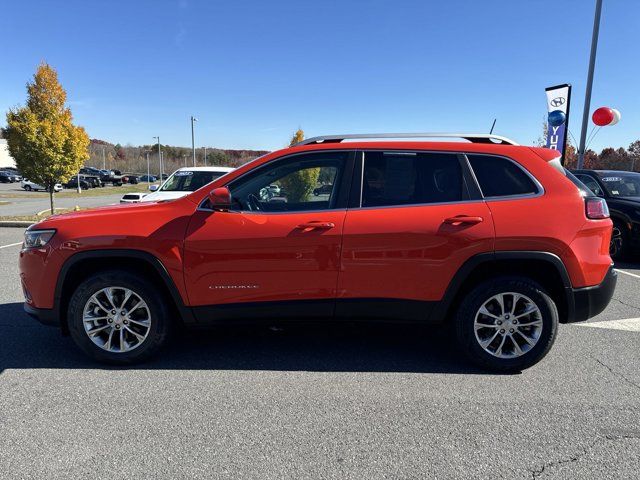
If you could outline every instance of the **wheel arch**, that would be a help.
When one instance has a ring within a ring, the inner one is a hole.
[[[534,251],[499,251],[476,255],[465,262],[455,274],[442,299],[433,310],[431,320],[439,322],[444,322],[450,320],[461,298],[482,281],[501,276],[523,276],[531,278],[545,287],[557,306],[560,315],[561,323],[569,323],[575,315],[575,305],[570,278],[562,260],[556,255],[550,252]]]
[[[112,250],[93,250],[76,253],[66,260],[61,269],[55,289],[54,298],[54,307],[60,322],[61,328],[64,334],[69,334],[67,312],[69,301],[77,286],[90,275],[101,270],[114,269],[119,268],[137,273],[143,273],[161,288],[170,300],[170,307],[183,323],[191,323],[195,321],[190,308],[186,306],[173,280],[160,260],[153,255],[145,251],[129,249],[116,249]]]

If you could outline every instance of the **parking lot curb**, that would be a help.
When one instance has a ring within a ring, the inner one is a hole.
[[[9,227],[22,228],[26,228],[34,224],[36,222],[26,221],[0,221],[0,227]]]

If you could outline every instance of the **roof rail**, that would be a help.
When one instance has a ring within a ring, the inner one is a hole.
[[[306,139],[293,145],[298,146],[321,143],[339,143],[344,140],[357,139],[374,139],[397,138],[458,138],[467,140],[472,143],[490,143],[512,145],[519,145],[511,139],[502,136],[490,134],[470,134],[448,133],[436,133],[428,132],[426,133],[382,133],[331,135],[318,136]]]

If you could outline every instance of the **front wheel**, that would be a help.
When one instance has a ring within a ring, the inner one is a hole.
[[[170,325],[169,310],[157,287],[143,277],[125,270],[110,270],[93,275],[84,281],[73,294],[69,303],[68,318],[70,333],[76,344],[87,354],[98,361],[114,364],[131,364],[146,360],[154,354],[165,344],[168,337]]]
[[[29,185],[25,185],[24,187],[25,191],[31,191],[32,189],[33,188]]]
[[[456,330],[458,341],[469,358],[475,363],[485,368],[505,372],[517,372],[536,364],[547,354],[555,340],[559,321],[557,308],[554,302],[541,286],[532,280],[524,277],[501,277],[484,282],[469,292],[459,307],[456,318]]]

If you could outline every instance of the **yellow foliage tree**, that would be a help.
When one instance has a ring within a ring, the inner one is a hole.
[[[290,146],[292,146],[297,143],[303,140],[304,140],[304,132],[303,130],[299,128],[293,135],[291,139],[289,147]]]
[[[309,168],[296,171],[281,179],[280,183],[286,193],[288,201],[296,203],[306,201],[317,184],[320,173],[320,168]],[[302,129],[298,129],[293,135],[290,142],[290,147],[304,139],[304,133]]]
[[[27,84],[27,106],[10,110],[7,114],[7,140],[10,154],[15,159],[17,167],[26,178],[45,187],[50,195],[51,214],[54,214],[54,184],[61,182],[65,182],[78,172],[83,163],[89,156],[89,138],[84,129],[73,125],[71,111],[66,106],[66,92],[58,81],[56,70],[44,62],[39,65],[32,82]]]

